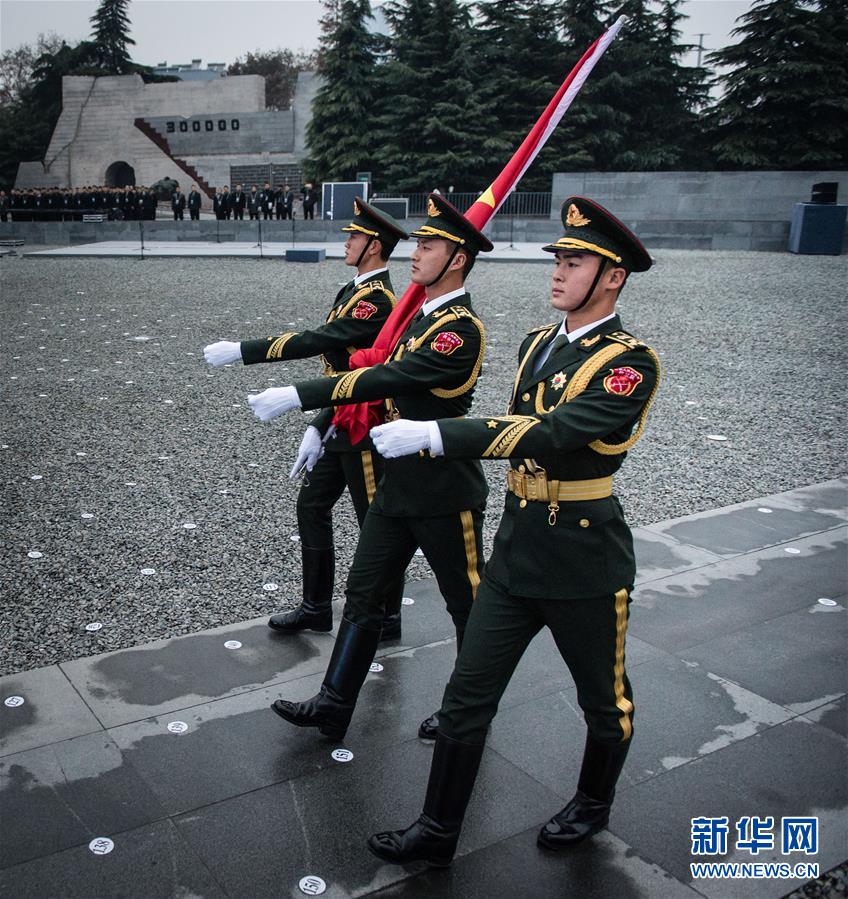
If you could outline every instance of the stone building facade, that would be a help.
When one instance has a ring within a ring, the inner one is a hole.
[[[255,75],[231,76],[214,80],[147,84],[137,75],[100,77],[66,76],[63,80],[63,107],[43,161],[20,163],[15,187],[79,187],[96,184],[122,187],[127,184],[150,185],[167,176],[179,182],[184,189],[196,182],[209,197],[216,187],[230,183],[233,170],[270,171],[296,173],[305,151],[305,132],[318,79],[309,72],[300,74],[292,110],[283,111],[266,110],[264,77]]]

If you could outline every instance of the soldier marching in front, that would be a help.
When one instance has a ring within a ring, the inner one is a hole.
[[[651,348],[624,331],[614,307],[628,274],[648,270],[652,260],[639,240],[607,210],[591,200],[573,196],[563,205],[564,236],[543,249],[556,255],[551,290],[552,306],[565,314],[562,322],[531,331],[522,344],[508,414],[479,419],[394,422],[371,430],[377,448],[388,460],[423,451],[438,460],[509,459],[508,490],[504,511],[453,675],[446,689],[423,813],[408,829],[374,834],[367,845],[377,857],[400,864],[420,859],[444,867],[452,860],[483,752],[487,729],[520,658],[534,636],[547,625],[574,680],[588,730],[577,790],[571,801],[540,830],[538,844],[555,850],[575,845],[605,827],[632,735],[633,695],[625,670],[625,641],[635,570],[632,536],[613,490],[613,476],[643,431],[647,414],[659,384],[659,361]]]
[[[203,350],[208,363],[218,366],[241,360],[246,364],[262,363],[321,356],[325,374],[334,376],[347,371],[350,356],[356,349],[370,347],[396,303],[386,263],[399,240],[407,236],[393,218],[356,199],[353,221],[341,230],[350,233],[345,246],[345,261],[358,272],[337,294],[325,324],[312,330],[285,333],[268,339],[213,343]],[[332,518],[333,509],[347,487],[360,527],[383,472],[383,461],[375,454],[369,437],[353,444],[347,433],[332,426],[332,409],[318,416],[306,430],[292,477],[304,470],[308,473],[298,494],[297,512],[303,569],[303,601],[295,611],[272,616],[268,625],[281,633],[291,634],[303,630],[328,631],[332,630],[332,600],[335,564]],[[382,640],[401,637],[401,608],[404,568],[386,586],[382,596],[386,611],[382,621]]]

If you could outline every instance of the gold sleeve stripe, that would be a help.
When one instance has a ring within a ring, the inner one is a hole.
[[[472,600],[476,599],[477,592],[480,582],[476,536],[473,521],[473,516],[470,510],[460,511],[467,563],[467,573],[472,591]]]
[[[283,350],[286,344],[292,337],[296,336],[296,332],[288,332],[274,339],[266,353],[266,361],[281,359]]]
[[[614,689],[616,706],[622,713],[619,720],[622,730],[622,742],[629,740],[632,733],[632,719],[634,708],[632,702],[624,696],[624,673],[625,643],[628,621],[628,592],[625,588],[616,592],[615,597],[616,629],[616,640],[614,674]]]
[[[332,393],[331,398],[334,401],[344,399],[351,399],[355,383],[369,368],[361,368],[354,371],[346,373],[338,379]]]
[[[511,457],[518,443],[529,430],[541,422],[538,418],[530,416],[500,416],[495,419],[502,422],[508,422],[508,426],[492,442],[483,453],[482,458],[506,458]]]
[[[369,505],[373,499],[376,489],[376,482],[371,450],[367,450],[361,452],[365,488]]]

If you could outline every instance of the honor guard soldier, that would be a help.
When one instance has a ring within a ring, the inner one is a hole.
[[[334,376],[349,371],[348,360],[356,349],[370,347],[396,303],[386,263],[399,240],[408,236],[392,217],[356,198],[352,223],[341,229],[350,235],[345,245],[345,262],[356,269],[358,274],[337,293],[325,324],[312,330],[286,333],[269,339],[213,343],[203,350],[208,363],[217,366],[240,360],[248,364],[321,356],[325,374]],[[383,465],[368,436],[353,445],[347,433],[332,427],[333,410],[327,410],[307,428],[292,475],[292,479],[304,469],[309,473],[298,494],[297,513],[303,568],[303,602],[296,610],[271,617],[269,626],[281,633],[292,634],[305,629],[325,632],[332,630],[332,601],[335,561],[331,512],[347,486],[360,527],[383,472]],[[401,637],[401,604],[405,565],[385,587],[382,599],[387,610],[382,622],[382,640]]]
[[[440,866],[450,865],[483,751],[488,727],[524,649],[543,627],[548,626],[574,680],[588,730],[577,790],[571,801],[541,829],[537,843],[550,850],[571,847],[605,827],[632,733],[633,698],[624,666],[629,603],[636,572],[632,536],[613,490],[613,476],[641,434],[660,379],[659,361],[652,349],[625,331],[614,307],[629,273],[647,271],[652,260],[639,240],[607,210],[591,200],[574,196],[563,205],[564,236],[543,249],[556,255],[550,295],[553,307],[564,314],[562,322],[531,331],[522,344],[508,414],[479,419],[395,422],[371,430],[377,447],[388,459],[422,451],[442,461],[469,459],[510,459],[505,507],[457,663],[445,693],[423,814],[410,828],[372,835],[368,847],[381,858],[399,864],[421,859]]]
[[[366,515],[346,585],[346,603],[332,656],[319,693],[305,702],[275,701],[273,711],[299,727],[317,727],[322,734],[340,740],[345,734],[379,640],[385,587],[405,569],[419,546],[435,574],[460,644],[482,571],[482,524],[487,485],[478,460],[445,461],[417,456],[389,462]],[[256,415],[265,421],[293,408],[314,409],[383,399],[388,400],[388,417],[403,416],[418,420],[467,414],[485,353],[485,329],[473,310],[464,282],[479,251],[491,251],[492,243],[446,200],[434,195],[429,198],[427,221],[411,235],[419,239],[412,260],[412,281],[425,287],[427,300],[395,346],[386,363],[266,391],[248,399]],[[434,714],[421,724],[419,736],[433,738],[439,722]]]

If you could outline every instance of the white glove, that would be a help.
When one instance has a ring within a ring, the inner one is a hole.
[[[294,480],[304,469],[308,472],[312,471],[317,462],[324,455],[324,447],[320,432],[310,424],[305,431],[296,461],[289,475],[290,480]]]
[[[263,421],[268,421],[288,411],[301,408],[301,401],[294,386],[288,386],[280,388],[269,388],[258,394],[248,396],[248,402],[256,416]]]
[[[385,458],[395,458],[413,454],[422,450],[429,450],[431,446],[431,439],[430,422],[413,421],[400,419],[389,423],[372,428],[370,435],[378,452]]]
[[[228,341],[219,341],[206,346],[203,351],[205,359],[209,364],[215,367],[220,367],[230,363],[242,360],[240,343]]]

